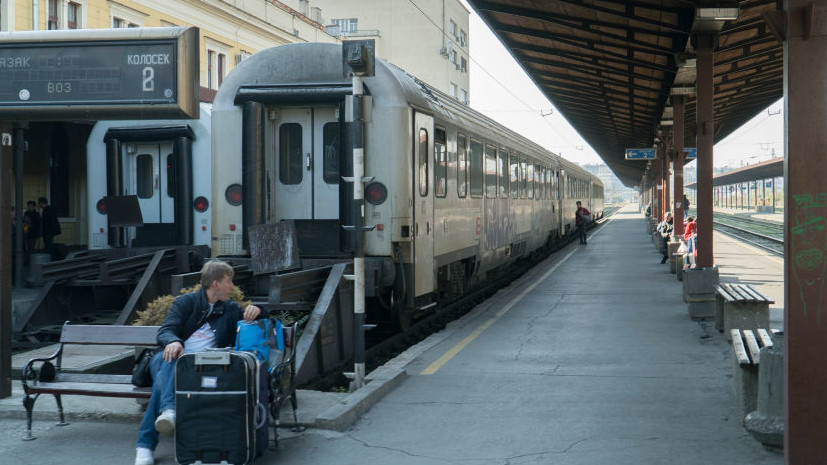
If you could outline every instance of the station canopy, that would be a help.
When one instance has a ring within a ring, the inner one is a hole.
[[[716,30],[718,39],[714,52],[714,96],[715,142],[720,141],[783,96],[783,46],[775,33],[783,25],[776,0],[726,1],[652,0],[608,1],[604,0],[467,0],[540,89],[627,187],[639,186],[647,166],[645,161],[625,160],[625,149],[652,147],[659,128],[668,133],[671,129],[673,95],[685,95],[684,147],[696,146],[695,48],[691,39],[693,31]]]

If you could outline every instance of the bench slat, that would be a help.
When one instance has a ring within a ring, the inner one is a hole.
[[[769,335],[767,330],[762,328],[757,329],[758,337],[760,341],[762,347],[772,347],[773,343]]]
[[[737,300],[743,302],[747,302],[755,299],[746,291],[742,285],[736,284],[732,284],[730,288],[735,295]]]
[[[734,352],[737,359],[740,365],[750,365],[750,360],[745,349],[743,341],[739,330],[737,329],[730,330]]]
[[[716,292],[729,302],[734,302],[736,299],[733,294],[731,290],[729,289],[727,284],[724,284],[716,286]]]
[[[769,304],[773,304],[774,300],[771,299],[764,294],[760,292],[760,291],[749,285],[747,285],[747,290],[754,295],[756,300],[765,302]]]
[[[759,365],[760,361],[760,349],[757,342],[752,330],[743,330],[744,338],[749,349],[752,360],[754,365]]]
[[[55,383],[40,383],[29,386],[29,393],[96,396],[109,397],[136,398],[150,398],[152,389],[150,387],[144,388],[138,388],[131,384],[111,384],[72,382],[57,382]]]
[[[87,373],[70,373],[62,372],[56,375],[55,382],[71,382],[90,383],[113,384],[131,384],[132,375],[101,374]]]
[[[64,325],[62,331],[60,342],[70,344],[128,345],[149,345],[153,346],[157,344],[156,336],[159,326],[130,326],[108,325]]]

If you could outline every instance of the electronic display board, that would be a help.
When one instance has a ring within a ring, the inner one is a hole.
[[[173,28],[146,28],[128,29],[20,32],[0,34],[0,119],[35,120],[79,118],[100,119],[149,117],[158,118],[198,118],[198,30],[194,28]]]

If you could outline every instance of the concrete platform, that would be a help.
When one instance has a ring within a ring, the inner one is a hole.
[[[682,299],[682,285],[661,261],[645,231],[643,216],[631,205],[590,236],[587,245],[566,247],[457,321],[372,373],[369,385],[352,394],[299,391],[301,421],[311,427],[299,435],[283,429],[281,447],[256,463],[285,465],[314,463],[423,465],[466,462],[486,464],[511,463],[549,463],[571,465],[610,463],[614,465],[726,463],[782,465],[783,455],[763,448],[741,425],[732,388],[732,348],[710,322],[691,322]],[[87,464],[91,456],[109,463],[131,463],[141,408],[132,401],[67,396],[65,409],[78,420],[109,420],[103,428],[100,421],[78,421],[64,428],[53,427],[54,401],[46,395],[37,402],[35,443],[19,441],[24,425],[19,385],[13,398],[0,400],[1,447],[12,458],[26,457],[36,447],[43,453],[38,459],[57,460],[66,465]],[[757,256],[750,258],[738,243],[715,235],[715,256],[723,280],[748,282],[782,303],[783,277],[773,270],[774,262]],[[157,464],[174,464],[174,451],[167,440],[156,452]],[[778,305],[771,313],[773,328],[784,323]]]

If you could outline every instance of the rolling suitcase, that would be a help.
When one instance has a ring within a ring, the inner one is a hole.
[[[208,464],[246,465],[250,463],[266,449],[268,437],[267,392],[266,365],[261,364],[253,353],[230,351],[206,351],[182,355],[177,361],[175,372],[176,425],[175,432],[176,461],[181,465]]]

